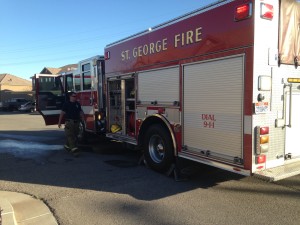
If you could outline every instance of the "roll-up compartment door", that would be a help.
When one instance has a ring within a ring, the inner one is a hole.
[[[179,83],[179,67],[170,67],[172,68],[167,68],[156,70],[147,71],[138,73],[138,101],[143,104],[149,104],[155,102],[158,104],[168,104],[173,105],[175,101],[178,102],[179,100],[179,92],[180,88]]]
[[[183,85],[183,142],[185,151],[190,151],[195,153],[203,154],[227,160],[242,159],[243,133],[243,113],[244,61],[243,55],[230,58],[222,59],[184,66],[183,71],[184,80]]]

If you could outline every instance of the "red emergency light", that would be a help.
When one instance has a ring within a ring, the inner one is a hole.
[[[274,8],[273,5],[268,4],[264,3],[261,3],[261,18],[271,20],[273,19],[274,12]]]
[[[106,52],[105,53],[105,60],[111,59],[110,58],[110,52],[108,51]]]
[[[252,4],[250,3],[245,4],[241,5],[236,8],[234,17],[235,21],[238,21],[243,20],[249,18],[252,14]]]

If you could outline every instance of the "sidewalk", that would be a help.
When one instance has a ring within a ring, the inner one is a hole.
[[[0,218],[0,225],[42,225],[40,224],[47,225],[58,225],[56,220],[47,206],[40,200],[32,197],[32,196],[20,193],[3,191],[0,191],[0,205],[2,220],[2,224]]]

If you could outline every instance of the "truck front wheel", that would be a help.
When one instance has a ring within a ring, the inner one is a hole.
[[[170,135],[168,131],[161,125],[157,124],[150,126],[145,135],[144,144],[144,156],[147,163],[149,167],[156,171],[161,172],[165,172],[170,167],[174,160],[174,150]]]
[[[87,137],[85,129],[85,125],[84,121],[81,120],[79,124],[79,128],[77,137],[78,141],[78,142],[82,143],[86,142],[86,135]]]

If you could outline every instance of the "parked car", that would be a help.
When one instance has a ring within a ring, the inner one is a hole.
[[[3,109],[7,111],[11,111],[18,110],[18,109],[21,105],[26,103],[30,101],[24,98],[13,98],[3,104]]]
[[[36,111],[36,103],[31,101],[30,102],[26,102],[26,103],[21,105],[18,109],[19,111],[26,112],[32,112]]]

